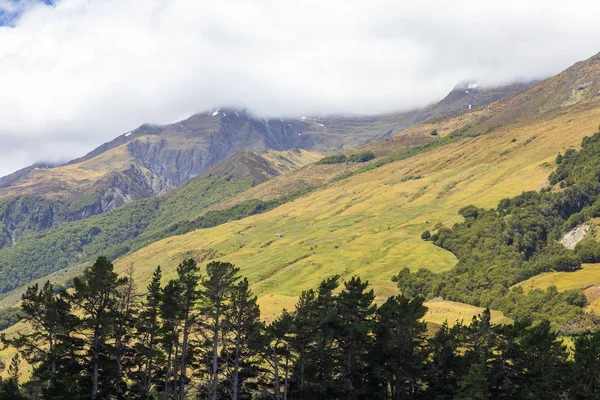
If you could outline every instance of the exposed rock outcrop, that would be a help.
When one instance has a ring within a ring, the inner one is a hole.
[[[588,231],[590,227],[590,223],[584,223],[574,228],[568,232],[564,234],[564,235],[559,242],[568,249],[573,250],[578,243],[584,238]]]

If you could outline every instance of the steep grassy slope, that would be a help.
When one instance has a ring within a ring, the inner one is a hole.
[[[118,269],[133,262],[137,268],[137,279],[141,285],[147,284],[151,269],[159,264],[164,268],[166,277],[173,276],[175,267],[184,257],[195,256],[202,260],[216,258],[234,262],[251,281],[264,306],[269,307],[269,298],[281,306],[291,304],[300,291],[314,286],[325,277],[340,273],[344,279],[357,273],[370,281],[380,297],[398,292],[389,278],[405,266],[415,270],[422,267],[437,271],[447,270],[456,263],[453,255],[419,239],[421,232],[441,223],[447,226],[459,220],[458,209],[469,204],[485,207],[495,206],[500,199],[543,187],[557,154],[577,145],[585,135],[595,131],[600,120],[600,109],[591,104],[584,107],[572,108],[568,114],[547,114],[542,118],[525,119],[509,125],[499,127],[488,135],[464,139],[413,157],[386,165],[329,185],[321,190],[264,214],[160,241],[119,260]],[[446,120],[449,125],[456,124],[456,120]],[[421,179],[406,179],[422,175]]]

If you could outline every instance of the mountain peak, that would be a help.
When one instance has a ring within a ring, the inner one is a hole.
[[[470,80],[461,81],[454,86],[453,91],[456,90],[474,90],[481,89],[481,85],[479,81],[474,79],[470,79]]]

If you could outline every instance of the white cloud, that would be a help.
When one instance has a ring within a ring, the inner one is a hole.
[[[347,112],[376,113],[421,106],[441,98],[458,81],[473,77],[486,84],[551,75],[600,51],[598,47],[600,4],[594,1],[521,1],[509,4],[500,0],[477,1],[325,1],[321,0],[287,1],[119,0],[58,0],[54,8],[30,1],[13,27],[0,28],[0,176],[33,161],[74,157],[145,122],[167,123],[219,105],[240,105],[262,115],[300,115]],[[0,9],[15,3],[0,0]]]

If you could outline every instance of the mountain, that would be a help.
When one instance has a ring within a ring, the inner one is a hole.
[[[578,62],[569,68],[557,75],[536,83],[515,94],[507,96],[503,99],[478,108],[470,112],[459,115],[454,118],[431,119],[421,124],[409,128],[403,133],[408,134],[426,134],[436,130],[443,136],[457,129],[466,128],[469,133],[479,134],[505,126],[535,120],[553,118],[574,110],[595,108],[600,97],[600,52],[586,60]]]
[[[519,92],[536,83],[538,81],[520,82],[494,87],[482,87],[480,83],[475,80],[458,83],[447,96],[438,103],[430,106],[420,111],[417,123],[420,122],[446,117],[456,114],[458,110],[469,110],[486,105]]]
[[[177,123],[161,126],[147,124],[119,136],[95,149],[86,155],[59,166],[43,163],[35,164],[0,179],[0,248],[16,245],[22,237],[68,222],[79,220],[110,211],[125,204],[171,191],[193,178],[199,176],[231,155],[241,151],[258,152],[269,150],[281,151],[299,149],[322,152],[336,152],[354,148],[391,135],[419,121],[466,110],[465,101],[489,102],[502,95],[510,95],[528,84],[516,84],[504,87],[474,90],[468,100],[454,91],[438,104],[412,112],[360,117],[306,117],[286,119],[259,119],[242,110],[224,109],[200,113]],[[411,144],[428,138],[419,135]],[[237,157],[249,157],[250,152]],[[257,184],[268,178],[268,173]],[[284,170],[290,166],[280,165]]]

